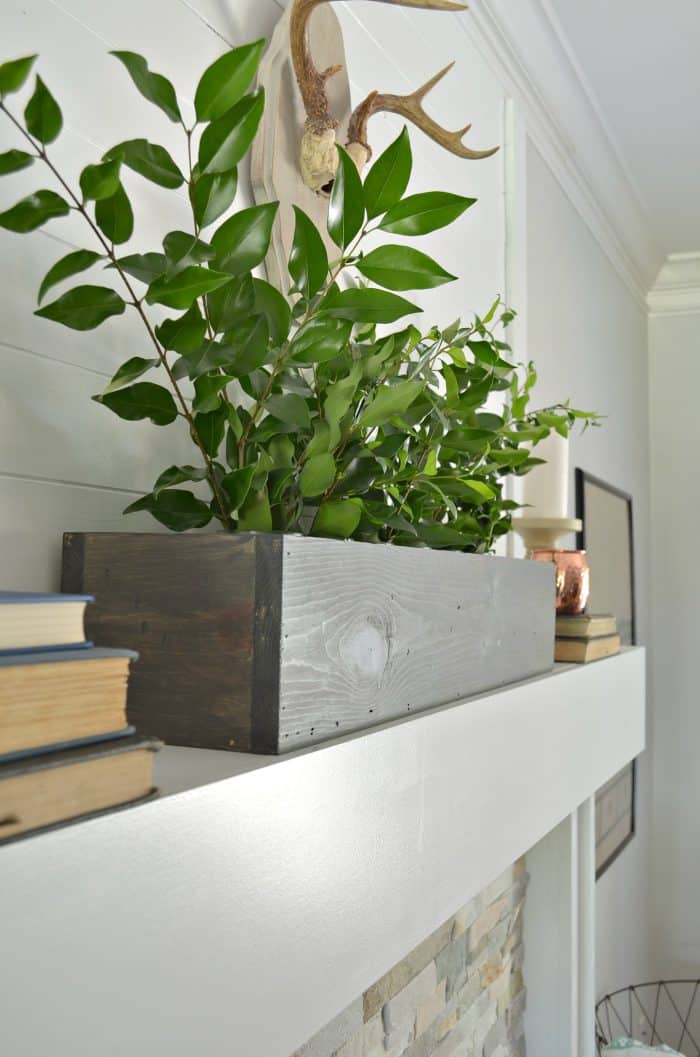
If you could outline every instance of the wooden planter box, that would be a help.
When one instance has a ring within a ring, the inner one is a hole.
[[[97,602],[87,612],[87,634],[96,644],[137,649],[141,658],[133,667],[129,695],[129,719],[142,733],[153,734],[172,744],[267,753],[282,753],[548,671],[553,662],[555,588],[552,565],[521,560],[262,533],[194,535],[117,533],[67,533],[64,538],[62,590],[96,595]]]

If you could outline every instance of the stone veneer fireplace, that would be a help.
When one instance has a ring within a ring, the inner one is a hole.
[[[528,879],[524,858],[518,861],[403,958],[293,1055],[293,1057],[524,1057],[524,1015],[526,992],[523,977],[523,913]]]

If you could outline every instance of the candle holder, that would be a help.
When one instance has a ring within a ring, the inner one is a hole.
[[[530,557],[534,551],[539,549],[555,551],[560,549],[558,545],[561,538],[568,534],[581,532],[583,527],[582,519],[572,518],[512,517],[512,529],[522,538]]]
[[[555,567],[556,601],[556,615],[580,615],[585,611],[590,591],[590,573],[585,550],[568,550],[544,549],[535,548],[529,556],[536,561],[553,563]]]

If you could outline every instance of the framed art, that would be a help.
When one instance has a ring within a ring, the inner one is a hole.
[[[633,760],[597,791],[595,799],[595,871],[596,881],[608,869],[634,837],[636,830],[636,805],[637,761]]]
[[[576,516],[582,520],[583,528],[577,539],[577,548],[586,550],[590,568],[591,588],[588,610],[592,613],[609,613],[615,615],[622,645],[634,645],[637,636],[635,598],[633,511],[631,495],[580,469],[576,469]],[[596,833],[596,880],[600,877],[621,853],[634,836],[636,827],[636,796],[637,774],[636,761],[632,761],[596,793],[595,827]]]
[[[591,613],[611,613],[616,617],[622,645],[633,645],[636,641],[633,514],[632,496],[582,470],[576,469],[576,516],[582,520],[584,529],[578,534],[577,549],[586,549],[590,568],[591,586],[588,608]]]

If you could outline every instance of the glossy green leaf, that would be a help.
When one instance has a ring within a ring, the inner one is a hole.
[[[364,199],[368,218],[371,219],[387,211],[398,203],[406,190],[412,169],[412,154],[406,126],[392,143],[376,160],[369,171],[364,182]]]
[[[61,111],[58,105],[41,78],[36,76],[35,89],[24,111],[25,124],[28,132],[44,145],[51,143],[57,138],[61,130],[63,122]]]
[[[106,158],[121,158],[123,164],[157,185],[170,189],[175,189],[181,186],[185,180],[183,174],[166,149],[159,145],[151,143],[145,139],[141,138],[122,142],[107,152]]]
[[[201,228],[207,227],[221,216],[232,204],[235,198],[237,187],[237,168],[230,171],[219,173],[211,173],[198,178],[191,190],[191,200],[196,221]]]
[[[290,275],[294,283],[294,289],[307,300],[319,291],[326,279],[328,272],[328,259],[326,249],[320,234],[311,220],[297,205],[293,206],[295,217],[295,230],[288,265]]]
[[[475,203],[476,199],[465,197],[448,192],[427,192],[407,197],[389,210],[385,215],[379,226],[381,230],[398,235],[413,236],[425,234],[448,225],[458,218],[463,212]]]
[[[184,354],[193,352],[202,345],[206,331],[206,322],[197,305],[193,304],[185,314],[176,319],[167,319],[156,327],[156,335],[165,349]]]
[[[38,55],[31,55],[0,64],[0,97],[17,91],[22,87],[26,80]]]
[[[290,359],[294,362],[300,364],[322,363],[332,359],[348,348],[352,326],[350,321],[321,316],[317,316],[312,318],[297,331],[290,345]]]
[[[189,482],[199,482],[207,479],[207,469],[202,467],[197,467],[190,465],[173,465],[161,473],[154,486],[153,495],[158,496],[164,489],[173,487],[179,484]]]
[[[251,275],[245,274],[239,278],[233,280],[207,296],[207,302],[209,318],[216,333],[222,333],[248,322],[254,313],[255,303],[255,292]]]
[[[148,418],[156,425],[164,426],[173,422],[177,417],[177,409],[171,393],[162,386],[149,382],[138,382],[127,387],[96,395],[93,399],[107,407],[120,417],[127,420],[140,420]]]
[[[244,504],[250,490],[256,469],[254,465],[232,470],[221,479],[221,487],[229,502],[232,511],[238,511]]]
[[[347,375],[328,386],[323,406],[323,414],[331,429],[330,445],[335,446],[339,439],[337,427],[350,408],[362,374],[361,364],[355,363]]]
[[[282,421],[301,428],[308,428],[310,424],[310,414],[305,400],[300,395],[293,393],[286,393],[269,397],[265,404],[266,410]]]
[[[202,264],[206,263],[214,258],[215,252],[212,247],[191,233],[182,231],[172,231],[163,238],[163,249],[171,272],[180,270],[191,265]]]
[[[36,229],[51,219],[67,215],[70,211],[69,205],[61,196],[50,190],[40,190],[26,197],[4,212],[0,214],[0,227],[16,232],[25,233]]]
[[[109,288],[91,285],[83,285],[70,290],[55,301],[36,311],[35,315],[61,323],[70,328],[81,331],[94,329],[109,317],[122,314],[126,306],[125,301]]]
[[[165,272],[167,267],[167,261],[164,254],[153,252],[153,253],[128,255],[119,259],[119,267],[129,275],[148,285]]]
[[[0,175],[5,175],[14,172],[19,171],[32,165],[35,159],[34,156],[24,151],[13,149],[0,154]]]
[[[358,423],[360,427],[368,428],[384,424],[393,417],[406,411],[424,388],[425,383],[420,380],[406,380],[394,385],[386,384],[377,389],[374,396],[361,415]]]
[[[218,409],[221,404],[221,393],[232,379],[226,375],[218,374],[214,375],[209,374],[198,377],[195,381],[195,396],[192,403],[192,409],[196,412],[210,412]]]
[[[63,257],[49,269],[40,286],[37,299],[40,304],[48,290],[61,281],[85,270],[90,267],[97,261],[102,259],[102,255],[93,251],[85,250],[76,250]]]
[[[467,486],[473,492],[482,500],[491,500],[496,497],[496,493],[492,487],[482,480],[470,478],[463,478],[462,483]]]
[[[207,126],[202,135],[200,142],[198,159],[199,169],[202,175],[228,172],[236,167],[251,145],[261,119],[264,108],[264,92],[262,88],[253,95],[246,96],[222,116]]]
[[[117,190],[111,197],[99,199],[95,204],[95,220],[103,234],[115,245],[127,242],[133,233],[134,221],[133,211],[128,196],[120,183]]]
[[[258,316],[248,320],[237,328],[235,332],[227,333],[227,338],[230,344],[231,355],[230,364],[232,372],[238,377],[246,376],[263,365],[268,360],[269,346],[269,328],[265,316]]]
[[[299,485],[302,496],[310,497],[320,495],[327,491],[335,481],[336,469],[335,460],[329,452],[315,454],[304,463],[299,479]]]
[[[464,546],[465,541],[463,533],[457,529],[447,524],[433,523],[429,524],[421,523],[416,526],[418,537],[433,548],[459,548]]]
[[[263,261],[269,247],[273,223],[278,209],[278,203],[274,202],[252,207],[239,211],[225,221],[218,229],[210,241],[216,252],[216,266],[221,270],[237,276],[249,271]]]
[[[149,287],[145,298],[149,304],[161,304],[174,309],[188,309],[198,297],[205,295],[230,281],[230,275],[199,266],[190,266],[172,275],[159,276]]]
[[[80,186],[84,200],[97,200],[110,197],[115,194],[120,185],[120,171],[121,161],[118,157],[98,164],[85,166],[80,175]]]
[[[253,278],[253,284],[256,314],[264,316],[267,321],[270,339],[273,346],[278,347],[286,341],[291,324],[291,311],[288,302],[278,290],[265,280]]]
[[[336,500],[326,500],[320,505],[312,526],[312,535],[317,536],[346,539],[350,538],[358,527],[362,514],[362,504],[360,500],[355,498]]]
[[[164,526],[174,531],[183,531],[203,527],[211,521],[213,515],[210,507],[191,492],[179,489],[165,489],[157,495],[151,494],[131,504],[124,510],[125,514],[141,511],[148,511]]]
[[[162,75],[150,71],[146,60],[139,54],[129,51],[112,51],[111,54],[121,61],[126,68],[134,84],[143,97],[157,106],[174,122],[181,122],[182,120],[177,102],[175,90],[170,81]]]
[[[187,363],[186,374],[193,380],[223,367],[228,375],[234,373],[232,363],[235,354],[232,348],[215,340],[204,341],[200,347],[183,355],[183,360]]]
[[[356,165],[344,149],[338,145],[338,165],[329,202],[327,222],[328,233],[336,244],[344,249],[351,243],[362,227],[365,213],[362,183]]]
[[[198,122],[210,122],[220,117],[240,100],[251,84],[256,73],[266,40],[261,39],[252,43],[238,47],[224,54],[206,69],[200,79],[195,94],[195,110]]]
[[[358,270],[367,278],[378,285],[394,290],[408,290],[433,288],[455,280],[455,276],[446,271],[430,257],[413,248],[396,245],[385,245],[372,250],[357,263]]]
[[[115,391],[124,387],[132,383],[150,370],[160,365],[160,359],[156,358],[150,359],[136,356],[129,359],[119,368],[103,391],[102,395]]]
[[[239,511],[238,529],[242,531],[272,531],[272,517],[266,488],[259,491],[253,491],[249,492],[247,499]]]
[[[473,451],[486,452],[490,443],[495,438],[492,431],[466,427],[461,427],[448,431],[445,435],[442,442],[443,446],[461,452],[468,452]]]
[[[216,456],[224,437],[227,421],[227,408],[223,405],[217,409],[207,412],[199,413],[194,416],[195,427],[207,453],[212,457]]]
[[[326,315],[362,323],[391,323],[406,315],[422,311],[419,307],[397,295],[379,290],[360,288],[353,288],[333,294],[323,301],[321,311]]]

